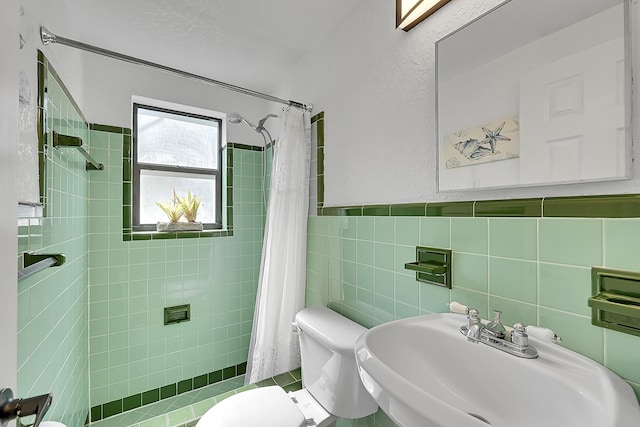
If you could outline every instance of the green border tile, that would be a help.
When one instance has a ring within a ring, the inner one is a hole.
[[[237,366],[237,375],[244,375],[246,372],[247,362],[244,362],[238,365]]]
[[[123,183],[123,202],[124,206],[131,207],[132,205],[132,185],[130,182],[127,182]],[[131,214],[131,212],[128,212],[128,216],[130,220]],[[125,212],[122,213],[125,214]]]
[[[94,123],[90,123],[89,126],[90,130],[107,132],[111,133],[124,134],[124,132],[125,128],[121,127],[107,125]]]
[[[122,162],[122,168],[123,174],[122,178],[125,183],[131,183],[132,181],[132,160],[130,159],[123,159]]]
[[[263,147],[244,144],[229,142],[227,142],[227,147],[229,147],[235,149],[240,149],[250,151],[264,151]]]
[[[391,216],[425,216],[427,203],[411,203],[409,204],[398,204],[390,206]]]
[[[98,421],[102,419],[102,405],[98,405],[90,408],[90,414],[91,422],[93,422]]]
[[[193,378],[193,388],[196,389],[207,386],[208,384],[208,378],[207,374],[203,374],[205,375],[198,376]]]
[[[317,155],[317,167],[318,175],[323,175],[324,173],[324,148],[323,146],[319,146],[316,151]]]
[[[626,195],[613,195],[570,197],[492,200],[453,202],[444,202],[380,205],[350,206],[322,207],[319,202],[318,215],[325,216],[414,216],[457,217],[530,217],[537,218],[544,217],[609,218],[640,218],[640,194],[628,194]],[[426,210],[422,212],[426,204]]]
[[[106,418],[122,413],[122,399],[118,400],[117,400],[109,402],[103,405],[103,419]]]
[[[627,195],[614,195],[571,197],[545,198],[543,201],[543,213],[544,217],[573,217],[596,218],[635,218],[640,217],[640,194],[631,194]]]
[[[142,395],[140,394],[136,394],[122,399],[123,403],[123,412],[131,410],[139,407],[142,406]]]
[[[314,123],[319,120],[324,119],[324,115],[325,115],[324,111],[322,111],[311,117],[311,123]]]
[[[162,387],[160,389],[160,400],[162,400],[166,399],[170,397],[176,396],[177,392],[176,385],[174,382],[174,384],[170,384]]]
[[[391,205],[371,205],[363,207],[363,216],[390,216],[391,212]]]
[[[160,400],[160,390],[161,389],[157,388],[155,389],[149,390],[142,393],[142,405],[146,405],[149,404],[154,403]]]
[[[131,146],[132,148],[132,137],[129,135],[125,135],[121,138],[123,138],[123,159],[131,159],[132,157]]]
[[[317,183],[317,202],[320,206],[324,204],[324,194],[325,190],[324,179],[324,175],[318,175],[316,183]]]
[[[150,232],[151,234],[151,239],[154,240],[161,240],[176,239],[177,237],[177,233],[173,232]]]
[[[150,232],[138,232],[134,233],[130,233],[130,237],[131,237],[133,241],[147,240],[151,240],[152,238],[152,233]]]
[[[317,135],[317,146],[320,147],[324,147],[325,145],[325,138],[324,119],[324,113],[322,119],[318,121],[316,129]]]
[[[213,384],[222,381],[222,370],[218,370],[208,374],[208,383],[211,384]]]
[[[322,208],[322,216],[362,216],[363,212],[363,207],[360,206],[356,207],[336,207]]]
[[[46,117],[44,107],[45,101],[45,93],[47,89],[47,68],[48,61],[42,52],[38,49],[37,53],[38,61],[37,65],[38,93],[37,129],[38,147],[39,186],[40,198],[40,202],[43,208],[43,216],[46,217],[48,205],[46,196],[47,192],[46,177],[47,175],[45,149],[46,143]]]
[[[437,202],[435,203],[427,203],[426,210],[426,216],[459,217],[473,217],[473,208],[474,202]]]
[[[188,380],[184,380],[177,383],[177,390],[178,394],[186,393],[187,392],[193,390],[193,379],[186,379]]]
[[[492,200],[476,201],[474,209],[474,216],[479,217],[542,217],[542,199],[537,199],[533,198],[531,199]]]
[[[229,379],[235,377],[236,375],[236,366],[231,366],[233,367],[228,367],[223,369],[222,372],[222,376],[223,380]]]

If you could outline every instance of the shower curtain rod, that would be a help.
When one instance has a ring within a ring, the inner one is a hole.
[[[293,106],[311,111],[313,105],[305,104],[291,100],[287,100],[242,87],[209,78],[182,70],[166,66],[131,56],[112,51],[56,35],[43,26],[40,26],[40,32],[41,40],[44,45],[55,43],[68,46],[100,55],[130,63],[156,69],[173,74],[202,82],[247,95],[286,105]]]

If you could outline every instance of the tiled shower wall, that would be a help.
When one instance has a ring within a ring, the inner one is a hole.
[[[262,199],[262,151],[229,147],[231,154],[233,196],[226,201],[233,211],[233,234],[226,236],[176,239],[175,235],[155,236],[151,239],[123,241],[123,141],[128,135],[99,126],[91,132],[92,149],[97,159],[105,165],[106,173],[92,175],[90,183],[89,238],[90,338],[90,375],[91,407],[115,401],[245,362],[248,350],[261,254],[264,218]],[[191,321],[164,326],[163,307],[191,303]]]
[[[131,139],[127,129],[89,124],[44,56],[40,52],[40,106],[45,120],[40,139],[40,151],[47,152],[46,161],[41,163],[43,196],[46,212],[43,218],[22,218],[19,230],[19,253],[29,250],[39,253],[64,253],[67,257],[66,265],[47,269],[19,282],[19,313],[18,396],[52,393],[55,398],[46,418],[63,422],[70,427],[83,426],[90,407],[197,377],[216,381],[219,374],[225,377],[239,373],[247,354],[261,252],[264,218],[261,181],[263,172],[262,149],[230,143],[223,154],[229,163],[229,191],[226,197],[228,220],[233,227],[216,237],[176,238],[175,233],[137,240],[135,235],[124,233],[123,202],[124,142]],[[82,156],[72,148],[55,149],[49,146],[52,131],[82,137],[86,149],[106,168],[101,171],[85,171]],[[164,327],[163,307],[191,303],[191,322]]]
[[[87,336],[88,324],[88,224],[87,220],[89,181],[90,172],[84,171],[84,161],[76,150],[67,148],[55,149],[42,139],[52,131],[80,137],[88,141],[88,127],[79,110],[44,57],[39,56],[40,88],[40,112],[43,116],[45,125],[41,132],[41,149],[46,146],[47,154],[41,179],[45,192],[47,217],[22,219],[19,228],[19,254],[27,250],[39,253],[65,253],[67,262],[62,266],[49,268],[18,282],[18,384],[16,395],[22,398],[51,392],[55,398],[47,414],[47,419],[58,420],[71,427],[83,426],[89,408]]]
[[[487,318],[492,309],[502,310],[504,322],[508,324],[519,322],[552,328],[563,340],[563,345],[606,366],[628,381],[640,398],[640,368],[637,363],[637,356],[640,352],[640,337],[625,334],[592,326],[587,300],[591,295],[590,267],[598,266],[640,271],[640,247],[636,244],[640,231],[640,219],[560,218],[478,218],[387,216],[320,216],[309,218],[307,304],[324,304],[368,327],[392,320],[422,314],[448,311],[447,302],[454,300],[479,309],[482,317]],[[453,249],[453,290],[417,282],[414,273],[404,269],[404,263],[415,261],[415,245]]]

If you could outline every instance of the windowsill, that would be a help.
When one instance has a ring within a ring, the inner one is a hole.
[[[226,230],[214,230],[192,231],[170,232],[146,231],[123,232],[123,241],[157,240],[179,239],[192,238],[224,237],[233,236],[233,231],[231,228]]]

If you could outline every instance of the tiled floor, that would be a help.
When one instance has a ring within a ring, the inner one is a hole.
[[[297,390],[301,388],[301,375],[299,369],[263,381],[257,384],[244,386],[244,376],[240,376],[196,390],[140,408],[90,424],[93,427],[192,427],[207,410],[225,398],[242,391],[262,386],[279,385],[287,391]]]

